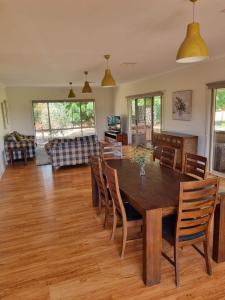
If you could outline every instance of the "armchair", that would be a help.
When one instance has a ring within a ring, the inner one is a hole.
[[[21,159],[25,157],[24,152],[25,150],[26,156],[27,158],[31,158],[35,157],[35,141],[34,136],[23,135],[15,131],[5,136],[4,141],[4,145],[6,157],[7,161],[12,163],[12,160]]]

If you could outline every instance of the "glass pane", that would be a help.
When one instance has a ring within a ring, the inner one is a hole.
[[[70,124],[70,128],[80,128],[81,126],[81,121],[80,102],[68,102],[64,104],[66,105],[65,106],[66,114],[68,118],[68,123]]]
[[[215,117],[214,138],[214,148],[213,165],[213,169],[218,172],[225,173],[225,89],[219,89],[216,91],[215,98]]]
[[[215,130],[218,131],[225,131],[225,89],[218,89],[216,93],[216,100],[215,98],[216,103],[215,108],[216,108],[215,115]]]
[[[153,126],[154,130],[160,130],[161,128],[161,96],[154,96],[154,101],[153,105],[154,105],[153,109],[154,113],[154,122]]]
[[[45,130],[49,129],[49,121],[48,112],[47,103],[33,103],[33,113],[34,117],[35,129],[37,131]]]
[[[78,136],[82,136],[82,132],[81,128],[75,128],[73,129],[64,129],[56,130],[52,130],[51,135],[54,138],[73,138]]]
[[[94,102],[92,101],[88,102],[81,102],[81,112],[82,128],[91,128],[95,126],[94,106]]]
[[[152,99],[150,98],[146,98],[146,113],[145,111],[146,118],[145,116],[146,120],[146,141],[151,141],[152,139]]]
[[[44,131],[44,130],[42,131],[36,131],[36,140],[37,144],[43,144],[47,143],[50,138],[51,138],[51,134],[50,131],[46,130],[48,131]]]
[[[137,108],[136,106],[137,112],[137,119],[138,123],[142,123],[141,124],[145,122],[145,103],[144,99],[137,99]]]
[[[81,126],[80,117],[80,103],[70,102],[57,102],[53,103],[49,103],[49,108],[50,118],[51,128],[54,129],[59,129],[79,127]]]

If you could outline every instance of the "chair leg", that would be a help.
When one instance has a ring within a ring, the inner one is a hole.
[[[203,245],[204,249],[205,258],[207,273],[210,275],[212,275],[212,268],[209,250],[209,244],[208,240],[204,240],[206,241],[203,241]]]
[[[104,223],[104,227],[105,229],[108,223],[108,220],[109,210],[106,204],[105,209],[105,214]]]
[[[175,270],[175,276],[176,286],[178,287],[180,286],[180,282],[179,269],[178,257],[178,253],[179,249],[174,245],[174,254]]]
[[[99,215],[101,213],[102,205],[101,197],[99,195],[98,209],[97,214]]]
[[[113,212],[113,226],[112,231],[111,240],[114,240],[116,228],[117,226],[117,219],[118,221],[117,215],[115,209]]]
[[[123,230],[122,245],[121,258],[125,257],[124,256],[126,244],[127,238],[127,225],[123,223],[123,227],[122,231]]]

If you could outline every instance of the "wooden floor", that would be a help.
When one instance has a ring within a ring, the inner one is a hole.
[[[214,299],[225,299],[225,263],[219,264],[213,263],[213,277],[209,277],[205,271],[204,261],[194,249],[185,248],[180,259],[181,269],[181,287],[177,289],[174,282],[174,268],[162,257],[162,279],[160,285],[148,288],[144,287],[142,280],[142,246],[140,240],[128,244],[123,261],[119,258],[120,242],[120,233],[114,242],[109,240],[110,230],[104,230],[102,224],[102,217],[97,217],[91,203],[90,167],[76,167],[58,170],[53,174],[50,166],[36,167],[31,161],[26,167],[19,163],[13,167],[7,169],[0,183],[0,299],[9,300],[82,300],[124,300],[128,299],[137,300],[163,299],[172,300],[195,299],[199,300]],[[172,248],[164,242],[163,249],[172,258]]]

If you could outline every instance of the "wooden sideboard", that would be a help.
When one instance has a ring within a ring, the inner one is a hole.
[[[156,158],[160,158],[161,151],[161,147],[164,146],[168,146],[173,147],[177,149],[177,168],[181,170],[184,162],[184,157],[186,152],[190,153],[197,154],[198,138],[198,136],[173,132],[161,131],[159,132],[153,132],[153,146],[156,146],[157,148],[155,152],[155,156]]]

